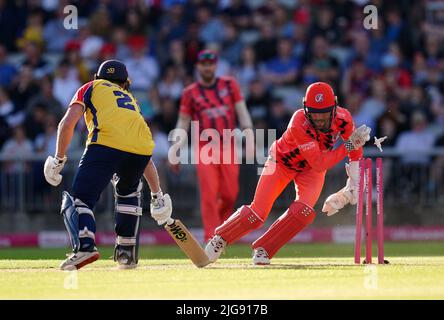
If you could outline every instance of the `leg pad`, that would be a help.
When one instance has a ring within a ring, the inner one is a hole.
[[[316,215],[314,209],[303,203],[295,200],[284,214],[280,216],[278,220],[273,223],[264,235],[263,235],[252,244],[254,250],[260,247],[264,248],[267,252],[270,258],[272,258],[282,246],[283,246],[308,225],[312,223]]]
[[[220,236],[229,244],[234,242],[238,240],[248,233],[262,226],[263,221],[250,207],[246,206],[242,206],[233,214],[220,226],[216,228],[215,233]]]

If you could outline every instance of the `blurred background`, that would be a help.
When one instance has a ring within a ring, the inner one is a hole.
[[[194,165],[184,165],[178,176],[167,169],[168,133],[175,127],[182,89],[196,80],[194,66],[198,50],[210,48],[219,52],[218,75],[233,75],[240,85],[256,129],[277,129],[277,137],[283,133],[292,114],[301,107],[301,99],[307,86],[314,81],[325,81],[334,86],[340,105],[351,111],[357,126],[366,123],[377,137],[388,135],[382,154],[369,143],[364,155],[372,157],[382,156],[384,161],[385,223],[390,228],[406,226],[431,231],[418,237],[444,239],[444,6],[443,1],[289,0],[222,0],[218,1],[182,0],[91,0],[68,1],[46,0],[0,1],[0,246],[14,245],[5,235],[36,233],[42,231],[65,230],[59,214],[62,189],[69,189],[84,146],[86,131],[83,121],[78,126],[69,152],[62,185],[53,189],[43,178],[43,163],[47,156],[54,154],[57,125],[77,88],[91,79],[102,60],[114,58],[126,63],[132,82],[132,89],[157,142],[153,159],[158,167],[164,191],[173,197],[174,215],[193,228],[200,228],[199,195]],[[99,232],[112,231],[114,203],[111,186],[103,194],[95,210]],[[319,214],[311,229],[353,228],[355,207],[350,207],[329,218]],[[250,203],[257,181],[257,165],[242,165],[238,204]],[[345,185],[345,171],[342,163],[328,173],[323,193],[316,208],[318,212],[325,198]],[[294,198],[294,186],[290,185],[275,204],[267,225],[283,212]],[[378,9],[377,29],[365,29],[363,8],[370,3]],[[63,23],[68,14],[62,10],[68,5],[74,5],[78,12],[78,29],[65,29]],[[142,224],[146,230],[159,228],[147,217]],[[144,203],[147,210],[149,202],[146,195]]]

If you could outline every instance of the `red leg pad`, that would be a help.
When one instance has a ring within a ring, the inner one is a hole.
[[[255,249],[261,247],[266,250],[270,258],[272,258],[282,246],[283,246],[308,225],[312,223],[316,215],[314,209],[303,203],[295,200],[290,206],[288,210],[276,220],[264,234],[252,244],[254,250]]]
[[[263,224],[263,220],[257,215],[247,206],[245,205],[241,207],[233,214],[220,226],[215,229],[215,234],[219,235],[229,244],[230,244],[238,240],[253,230],[257,229]]]

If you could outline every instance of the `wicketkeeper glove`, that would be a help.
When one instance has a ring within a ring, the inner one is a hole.
[[[157,221],[158,225],[165,224],[171,218],[172,210],[172,202],[170,196],[167,194],[164,195],[161,190],[157,193],[151,193],[151,199],[150,210],[152,218]]]
[[[359,179],[359,161],[353,161],[345,165],[345,167],[348,177],[346,184],[346,186],[337,192],[329,196],[325,201],[322,210],[324,212],[329,216],[330,216],[336,213],[346,205],[348,204],[355,205],[357,202],[357,198]]]
[[[44,174],[46,181],[50,184],[54,186],[58,186],[61,182],[62,180],[62,176],[60,173],[64,166],[67,160],[67,159],[66,155],[65,157],[61,159],[56,156],[55,158],[51,156],[48,156],[45,162],[44,167]]]
[[[348,152],[358,149],[363,146],[364,146],[366,142],[370,140],[370,136],[371,128],[370,128],[365,125],[361,125],[360,127],[355,130],[347,141],[345,141],[345,146]]]

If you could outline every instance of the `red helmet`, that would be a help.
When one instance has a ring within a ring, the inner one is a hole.
[[[305,96],[303,99],[303,106],[305,114],[308,119],[316,129],[316,127],[310,114],[311,113],[322,113],[331,112],[330,125],[333,121],[336,111],[337,99],[332,88],[329,84],[322,82],[317,82],[312,84],[307,88]]]
[[[308,112],[327,112],[332,111],[336,104],[336,97],[333,90],[329,84],[322,82],[317,82],[312,84],[307,88],[303,103],[304,103],[304,107],[308,108]]]

